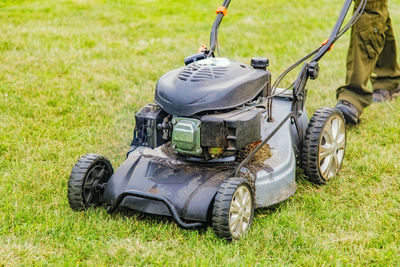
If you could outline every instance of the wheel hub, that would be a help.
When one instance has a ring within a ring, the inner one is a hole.
[[[100,163],[97,165],[93,166],[93,167],[88,173],[85,180],[83,194],[86,203],[90,203],[94,201],[94,200],[98,201],[99,195],[100,192],[104,189],[106,181],[105,180],[105,176],[108,176],[107,171],[105,165],[104,165]]]
[[[250,224],[251,216],[251,207],[252,203],[251,196],[249,189],[245,186],[240,186],[236,191],[232,199],[230,208],[229,219],[229,224],[233,237],[237,238],[243,235],[247,230]]]
[[[345,143],[345,127],[343,122],[340,117],[336,116],[332,116],[326,123],[322,133],[322,137],[320,142],[319,153],[319,167],[323,178],[327,180],[335,176],[338,172],[341,166],[343,159],[344,155]]]

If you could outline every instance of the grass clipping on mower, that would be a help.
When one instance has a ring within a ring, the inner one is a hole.
[[[254,156],[248,164],[253,166],[251,167],[257,167],[263,165],[265,160],[272,156],[270,148],[268,144],[266,144],[262,146],[262,147]],[[249,144],[248,146],[240,151],[238,155],[238,159],[240,160],[244,160],[251,153],[252,153],[261,142],[257,142],[255,143]]]

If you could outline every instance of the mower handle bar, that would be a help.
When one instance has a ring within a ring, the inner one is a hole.
[[[345,18],[349,10],[353,0],[345,0],[344,4],[334,27],[327,42],[326,42],[311,60],[317,62],[327,53],[335,42],[342,26]],[[222,21],[224,15],[221,11],[220,13],[218,13],[213,25],[210,37],[210,48],[208,56],[213,56],[218,43],[217,35],[218,29]],[[227,9],[231,1],[229,0],[224,0],[222,7]]]
[[[328,40],[321,48],[312,59],[311,62],[318,62],[331,48],[337,39],[337,37],[342,26],[345,18],[351,5],[353,1],[354,0],[346,0],[343,6],[335,25],[330,35]]]
[[[214,56],[214,53],[218,42],[217,37],[217,32],[220,24],[224,16],[225,15],[221,12],[219,13],[218,13],[213,25],[210,37],[210,50],[208,56]],[[228,8],[231,1],[232,0],[224,0],[222,7],[226,8],[227,9]]]

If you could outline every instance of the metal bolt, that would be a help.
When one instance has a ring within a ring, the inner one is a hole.
[[[172,124],[175,124],[173,125],[177,124],[177,120],[176,119],[172,119]]]
[[[377,27],[374,27],[373,31],[375,32],[373,33],[378,33],[379,31]]]
[[[201,153],[202,151],[202,149],[201,148],[197,148],[195,152],[197,153]]]

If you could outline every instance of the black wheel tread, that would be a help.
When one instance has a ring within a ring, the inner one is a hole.
[[[111,171],[113,172],[112,166],[109,160],[101,155],[93,154],[86,154],[79,159],[72,169],[69,179],[68,184],[68,190],[67,194],[70,207],[74,210],[78,211],[87,209],[90,205],[87,203],[85,203],[82,192],[83,185],[87,172],[94,163],[100,161],[104,161],[108,163],[111,167]]]
[[[212,223],[215,233],[219,236],[228,240],[232,240],[233,238],[230,231],[229,224],[229,213],[230,205],[233,195],[238,187],[243,184],[247,185],[249,187],[252,197],[253,209],[250,221],[251,222],[253,217],[254,209],[254,192],[253,188],[250,183],[246,180],[242,178],[228,178],[221,184],[215,197],[212,215]]]
[[[316,111],[310,120],[306,132],[305,137],[303,141],[303,145],[301,155],[301,161],[304,172],[308,179],[312,182],[319,185],[326,184],[327,181],[320,175],[317,161],[318,157],[319,140],[323,129],[328,119],[335,114],[338,114],[342,119],[344,124],[344,118],[342,113],[338,109],[334,108],[326,107],[322,107]]]

